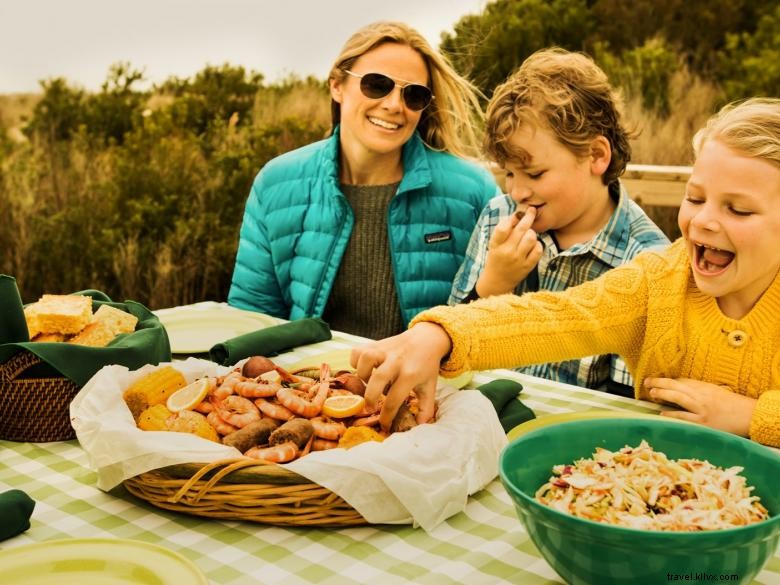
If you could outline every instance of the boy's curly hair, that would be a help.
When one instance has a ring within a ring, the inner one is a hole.
[[[512,145],[509,139],[522,124],[530,123],[551,129],[560,142],[579,158],[589,157],[589,145],[592,140],[601,135],[609,141],[612,152],[610,164],[601,180],[607,186],[622,175],[631,156],[630,135],[623,125],[621,112],[622,102],[618,93],[610,84],[606,75],[588,56],[555,47],[538,51],[527,58],[507,80],[496,88],[486,111],[486,131],[483,147],[488,157],[503,165],[510,159],[523,159],[529,156]]]

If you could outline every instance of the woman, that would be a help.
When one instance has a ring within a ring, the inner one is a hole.
[[[321,315],[335,329],[375,339],[399,333],[419,311],[446,302],[451,284],[463,257],[470,234],[485,203],[499,192],[491,173],[464,157],[477,154],[478,138],[473,128],[481,113],[473,85],[457,75],[444,58],[435,52],[418,32],[401,23],[379,22],[361,29],[348,40],[329,74],[334,130],[329,138],[282,155],[269,162],[256,177],[246,206],[228,304],[289,319]]]

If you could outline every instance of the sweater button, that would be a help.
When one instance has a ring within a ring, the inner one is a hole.
[[[741,330],[737,330],[730,331],[727,336],[729,345],[736,348],[741,347],[747,341],[748,337],[747,333]]]

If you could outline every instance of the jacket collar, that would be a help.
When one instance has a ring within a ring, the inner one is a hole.
[[[431,184],[432,176],[428,156],[428,150],[418,132],[416,131],[403,147],[402,156],[404,174],[398,189],[398,194],[417,189],[424,188]],[[326,146],[323,152],[323,158],[324,168],[328,169],[327,173],[334,185],[338,188],[340,184],[339,175],[340,151],[339,147],[340,125],[338,125],[331,136],[326,141]]]

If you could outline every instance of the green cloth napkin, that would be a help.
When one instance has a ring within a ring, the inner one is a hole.
[[[30,524],[29,520],[34,509],[35,503],[24,491],[14,489],[6,492],[0,493],[0,541],[10,538],[25,531],[30,528]]]
[[[504,432],[507,433],[520,424],[536,417],[535,413],[517,398],[524,386],[514,380],[498,379],[483,385],[478,388],[492,403],[497,413]]]
[[[23,304],[14,278],[7,275],[0,275],[0,299],[3,301],[0,304],[0,344],[17,341],[29,341],[29,333],[23,311]]]
[[[87,294],[93,297],[93,311],[104,303],[132,314],[138,318],[135,332],[118,335],[107,347],[91,347],[65,343],[30,342],[22,308],[18,301],[19,294],[16,286],[10,287],[6,281],[7,277],[0,280],[0,314],[11,313],[22,314],[23,331],[17,323],[9,335],[3,328],[3,342],[0,346],[0,362],[5,362],[21,350],[26,350],[38,356],[44,362],[26,373],[31,377],[43,377],[64,376],[70,379],[78,386],[82,386],[99,370],[106,365],[117,364],[136,369],[147,364],[157,364],[171,359],[170,347],[166,331],[157,317],[143,305],[134,301],[112,302],[103,292],[92,290],[81,291],[73,294]],[[12,319],[5,315],[4,322],[13,323]]]
[[[236,337],[215,345],[209,350],[209,356],[212,361],[224,366],[230,366],[245,358],[257,355],[271,357],[300,346],[306,345],[328,340],[332,338],[331,332],[328,324],[320,318],[305,318],[263,329]]]

